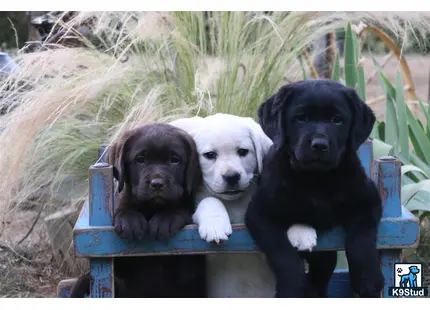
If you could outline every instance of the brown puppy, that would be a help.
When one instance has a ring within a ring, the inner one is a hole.
[[[167,124],[151,124],[127,132],[119,141],[109,148],[108,160],[114,167],[114,176],[118,181],[119,202],[114,217],[114,223],[115,229],[119,236],[132,240],[140,240],[148,236],[156,239],[167,240],[186,225],[191,223],[191,217],[194,207],[192,202],[193,188],[200,181],[201,175],[196,147],[193,139],[186,132]]]
[[[128,131],[117,141],[110,146],[108,152],[108,162],[114,166],[114,176],[118,183],[118,204],[115,211],[113,224],[118,235],[123,238],[135,241],[149,238],[166,241],[192,221],[194,189],[201,179],[201,172],[194,140],[184,131],[171,125],[159,123],[147,125]],[[116,297],[142,297],[146,298],[157,297],[205,297],[205,257],[201,255],[174,256],[166,256],[115,258],[115,269]],[[70,297],[82,297],[89,292],[90,275],[83,275],[72,290]]]

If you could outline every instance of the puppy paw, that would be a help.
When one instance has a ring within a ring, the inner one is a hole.
[[[202,240],[209,242],[214,242],[219,243],[225,240],[228,240],[230,235],[232,234],[232,227],[229,218],[219,217],[213,217],[215,218],[210,218],[203,221],[199,224],[199,234]]]
[[[384,278],[382,273],[368,277],[364,277],[362,273],[362,275],[351,276],[351,285],[354,292],[361,298],[381,298],[381,293],[384,287]]]
[[[149,225],[145,217],[141,213],[133,211],[121,211],[116,214],[114,221],[114,225],[115,231],[120,237],[132,241],[141,240],[148,235],[148,229]]]
[[[305,225],[297,224],[292,226],[288,229],[287,234],[288,238],[292,245],[300,251],[312,251],[313,247],[315,247],[317,243],[317,234],[315,230],[311,226]]]
[[[162,212],[154,215],[149,222],[149,233],[151,237],[157,240],[167,241],[169,239],[179,232],[188,222],[188,218],[187,214],[178,212]]]

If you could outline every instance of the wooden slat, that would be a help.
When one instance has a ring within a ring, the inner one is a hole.
[[[382,199],[384,209],[383,213],[383,217],[396,217],[401,216],[401,202],[400,198],[401,184],[401,162],[393,157],[389,156],[385,156],[374,160],[374,167],[373,180],[378,184],[378,188]]]
[[[388,156],[377,158],[374,162],[373,179],[377,184],[383,203],[383,217],[400,217],[402,212],[401,199],[401,162],[394,157]],[[395,282],[394,273],[395,273],[394,264],[400,262],[402,250],[400,249],[386,249],[380,251],[381,265],[382,272],[384,276],[384,288],[382,292],[382,298],[389,298],[388,291],[389,287],[393,287]],[[419,240],[419,230],[417,236],[417,244]]]
[[[113,206],[114,202],[113,195],[113,171],[112,167],[105,163],[98,163],[90,167],[89,172],[89,202],[87,206],[89,210],[88,214],[89,220],[89,225],[94,226],[108,227],[112,225]],[[90,270],[92,279],[90,287],[90,297],[95,298],[105,298],[114,297],[114,262],[112,258],[90,258]],[[81,214],[86,213],[84,209]]]
[[[235,224],[233,227],[233,233],[229,240],[219,245],[206,242],[200,239],[196,225],[189,225],[166,243],[150,240],[146,240],[139,242],[129,242],[117,236],[113,227],[78,227],[74,232],[75,248],[77,256],[93,257],[106,257],[136,255],[158,255],[225,252],[248,252],[257,251],[255,244],[243,224]],[[419,225],[417,219],[405,208],[403,208],[402,218],[385,218],[380,222],[377,244],[379,249],[388,249],[416,247],[419,233]],[[317,245],[314,250],[339,250],[344,248],[344,232],[342,228],[337,228],[324,235],[319,236]]]
[[[92,279],[90,287],[91,298],[110,298],[114,297],[114,260],[110,258],[92,258],[90,261],[90,267]]]
[[[382,272],[384,276],[384,289],[382,293],[382,298],[393,298],[388,295],[388,291],[389,287],[394,287],[395,281],[395,273],[394,264],[400,262],[401,255],[402,251],[401,249],[395,249],[393,250],[385,250],[381,251],[381,262]]]
[[[99,163],[90,167],[89,172],[89,222],[91,226],[106,226],[112,224],[113,196],[113,170],[111,166],[105,163]]]

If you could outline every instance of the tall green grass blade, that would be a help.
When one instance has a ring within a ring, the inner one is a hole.
[[[401,75],[398,71],[396,81],[396,95],[397,113],[399,132],[399,142],[400,150],[404,155],[405,157],[409,158],[409,142],[408,127],[406,111],[407,107],[405,100],[403,89],[403,84]]]
[[[360,51],[358,39],[357,34],[355,32],[351,31],[352,40],[354,51],[354,57],[355,63],[357,66],[358,67],[360,55]]]
[[[348,87],[356,88],[358,79],[357,74],[357,66],[356,55],[355,57],[356,52],[354,49],[354,42],[353,35],[350,22],[348,23],[345,36],[344,61],[345,82]]]
[[[377,68],[379,80],[385,90],[386,96],[385,131],[385,142],[394,146],[397,147],[398,140],[399,136],[399,131],[396,111],[394,102],[396,97],[396,90],[386,76],[381,67],[374,57],[372,57],[374,63]]]
[[[336,53],[335,60],[333,68],[332,76],[332,80],[336,81],[340,81],[340,58],[339,53]]]
[[[414,144],[414,148],[419,148],[421,152],[421,155],[423,159],[428,164],[430,164],[430,141],[427,137],[424,131],[415,117],[412,113],[409,108],[406,109],[408,121],[411,131],[409,131],[413,133],[414,140],[411,135],[411,141],[416,142],[412,144]]]
[[[366,84],[365,80],[364,69],[362,66],[358,66],[357,70],[358,86],[358,92],[362,100],[365,101],[366,99]]]
[[[424,115],[427,126],[426,130],[426,134],[429,140],[430,140],[430,115],[429,110],[424,107],[424,105],[421,100],[418,100],[422,114]]]

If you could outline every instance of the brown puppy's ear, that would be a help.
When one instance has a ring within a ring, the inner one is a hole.
[[[131,139],[132,135],[131,131],[125,134],[117,141],[113,143],[108,147],[107,160],[108,163],[113,166],[113,173],[114,177],[118,182],[118,194],[122,191],[124,187],[126,177],[125,164],[127,149],[127,145]]]
[[[355,151],[367,140],[371,133],[374,125],[376,121],[375,115],[371,108],[360,98],[357,92],[354,88],[347,87],[346,93],[350,106],[353,112],[353,116],[351,129],[350,134],[350,140],[351,146]]]
[[[279,150],[283,146],[285,142],[285,129],[286,124],[285,117],[285,113],[286,107],[292,98],[292,96],[294,89],[294,84],[288,84],[283,86],[273,95],[260,105],[257,114],[258,114],[259,122],[263,130],[268,137],[273,141],[275,149]]]
[[[200,183],[202,179],[202,174],[199,159],[197,148],[196,144],[192,136],[185,131],[179,128],[175,127],[175,130],[179,131],[182,137],[188,148],[188,156],[186,165],[185,176],[185,185],[187,193],[190,195],[196,190]]]

